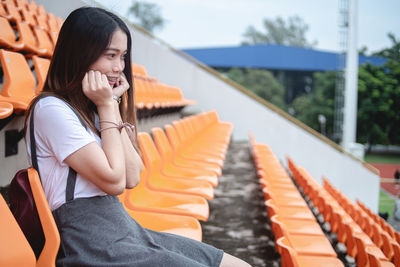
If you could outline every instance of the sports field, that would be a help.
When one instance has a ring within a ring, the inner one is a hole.
[[[384,213],[388,212],[390,216],[392,216],[395,203],[395,199],[400,193],[400,185],[396,186],[394,182],[394,175],[396,169],[400,169],[400,155],[365,155],[365,161],[369,163],[379,170],[381,178],[386,178],[382,179],[379,203],[379,212]],[[392,181],[387,179],[393,179]]]

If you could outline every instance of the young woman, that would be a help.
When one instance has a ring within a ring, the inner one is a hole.
[[[114,14],[98,8],[85,7],[73,11],[68,17],[61,28],[43,91],[32,103],[26,123],[27,134],[30,127],[29,118],[33,116],[38,166],[43,187],[61,236],[60,255],[57,260],[57,265],[64,266],[239,266],[250,266],[243,261],[206,244],[175,235],[155,232],[141,227],[137,222],[128,215],[116,196],[128,188],[133,188],[138,182],[142,164],[135,136],[136,132],[121,123],[126,122],[136,126],[131,67],[131,37],[127,26]],[[26,134],[27,151],[30,155],[30,135]],[[73,174],[73,170],[77,172],[76,180],[70,179]]]

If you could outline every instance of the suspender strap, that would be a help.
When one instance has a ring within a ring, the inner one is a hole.
[[[34,132],[34,110],[37,102],[35,102],[31,109],[30,120],[30,141],[31,155],[31,159],[33,167],[37,170],[40,179],[39,165],[38,167],[36,144]],[[66,202],[72,201],[74,198],[74,194],[77,174],[76,171],[69,167],[69,169],[66,188],[66,192],[65,196],[66,198]],[[79,115],[69,104],[65,102],[72,110],[76,115],[81,123],[85,128],[87,131],[87,127]]]
[[[34,114],[34,110],[36,105],[36,101],[32,108],[31,107],[30,126],[30,141],[31,157],[31,161],[33,166],[37,171],[40,179],[40,173],[38,165],[37,158],[36,144],[34,132],[34,118],[33,120]]]

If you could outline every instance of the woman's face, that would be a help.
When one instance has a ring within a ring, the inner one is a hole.
[[[122,30],[118,29],[113,34],[109,46],[105,49],[100,57],[90,66],[89,70],[98,71],[106,75],[109,83],[112,89],[119,79],[124,69],[125,65],[125,57],[127,53],[127,36]]]

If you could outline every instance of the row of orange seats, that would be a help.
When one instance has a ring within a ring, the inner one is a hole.
[[[33,27],[38,27],[45,30],[50,33],[53,32],[58,32],[63,22],[62,18],[58,17],[51,13],[46,11],[42,5],[38,5],[35,1],[31,0],[29,2],[26,0],[2,0],[0,7],[0,16],[7,18],[10,22],[14,23],[20,21],[26,23]]]
[[[138,110],[147,109],[147,110],[154,109],[165,108],[178,107],[182,107],[195,104],[195,101],[185,99],[182,92],[180,88],[160,83],[157,80],[140,75],[134,75],[134,81],[136,101],[136,106]]]
[[[382,229],[388,233],[392,238],[396,240],[399,245],[400,243],[400,233],[397,231],[381,217],[375,213],[366,206],[359,200],[357,198],[356,202],[358,206],[366,212],[366,214],[368,214],[370,218],[380,225]]]
[[[3,119],[11,115],[13,112],[20,113],[24,112],[27,108],[31,100],[42,90],[46,77],[50,62],[50,60],[36,56],[27,60],[34,65],[35,72],[37,79],[37,83],[28,63],[23,55],[19,53],[0,49],[0,60],[5,79],[0,92],[0,119]],[[178,88],[151,81],[146,77],[135,74],[134,84],[135,82],[136,107],[139,109],[167,108],[172,107],[182,107],[188,105],[195,103],[189,100],[184,99],[181,90]],[[133,64],[135,70],[142,68],[136,64]]]
[[[43,8],[37,8],[33,1],[29,4],[25,1],[20,0],[15,2],[12,0],[7,0],[0,5],[0,45],[5,48],[15,51],[20,51],[28,56],[35,55],[46,57],[51,57],[57,38],[59,30],[63,22],[61,18],[57,17],[50,13],[46,13]]]
[[[175,122],[171,125],[165,125],[165,131],[159,128],[152,128],[153,140],[148,133],[139,133],[138,138],[144,161],[144,166],[139,184],[133,189],[126,190],[119,198],[130,215],[143,226],[152,230],[176,234],[201,241],[203,236],[199,220],[207,221],[209,214],[209,208],[207,200],[213,199],[213,189],[218,183],[217,177],[221,172],[222,165],[221,161],[225,156],[232,132],[233,126],[229,123],[219,121],[216,111],[210,111]],[[44,232],[46,241],[43,251],[37,260],[3,198],[0,195],[0,247],[3,251],[0,255],[0,266],[54,266],[60,242],[60,237],[42,188],[37,172],[31,168],[28,172],[30,182]]]
[[[351,240],[352,236],[355,240],[356,249],[348,248],[352,254],[356,254],[357,258],[357,262],[359,266],[371,265],[371,261],[375,263],[377,260],[381,266],[394,266],[389,263],[390,260],[395,266],[400,266],[400,247],[396,237],[400,234],[394,230],[389,233],[376,222],[363,210],[325,179],[324,180],[324,187],[329,194],[336,200],[346,213],[346,215],[353,219],[352,223],[345,228],[345,232],[347,239],[350,238],[348,242],[350,246],[355,242]],[[339,217],[334,209],[332,213],[334,216]]]
[[[337,198],[331,196],[302,166],[296,166],[292,160],[288,157],[288,165],[296,181],[313,204],[313,206],[317,208],[319,213],[322,214],[325,222],[329,222],[330,226],[330,231],[336,234],[339,242],[346,245],[348,255],[357,260],[357,266],[371,266],[372,262],[377,263],[377,266],[393,266],[393,264],[388,261],[392,259],[392,251],[388,254],[386,250],[381,250],[382,246],[377,246],[373,241],[375,237],[380,236],[379,232],[374,233],[374,235],[366,234],[368,233],[358,226],[354,219],[354,217],[346,213],[344,206],[337,202]]]
[[[159,82],[156,78],[148,76],[146,69],[142,65],[136,64],[132,64],[132,69],[134,80],[135,91],[136,97],[136,107],[140,110],[146,109],[148,110],[152,109],[178,107],[182,107],[195,104],[195,101],[191,100],[185,99],[182,92],[180,88],[164,84]]]
[[[277,249],[281,256],[283,266],[345,266],[338,258],[331,244],[320,227],[316,219],[295,185],[277,158],[268,145],[257,143],[251,133],[250,138],[252,153],[263,190],[264,195],[273,233],[275,237]]]

